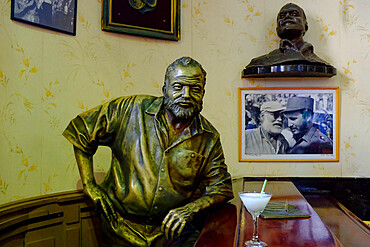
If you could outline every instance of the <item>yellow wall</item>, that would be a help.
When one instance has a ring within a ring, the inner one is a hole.
[[[307,176],[330,177],[370,177],[369,150],[369,122],[370,118],[369,80],[370,76],[369,59],[369,16],[370,2],[366,0],[325,0],[295,1],[305,10],[310,27],[304,39],[314,45],[316,54],[338,68],[338,75],[330,79],[276,80],[248,80],[239,78],[242,70],[252,58],[261,55],[277,47],[278,38],[275,32],[277,11],[288,1],[280,0],[183,0],[181,11],[181,40],[177,42],[138,37],[100,31],[101,0],[78,0],[77,33],[75,37],[16,22],[10,20],[10,0],[0,0],[0,204],[27,197],[61,191],[76,189],[79,176],[71,145],[61,134],[70,120],[80,113],[114,97],[122,95],[141,94],[160,95],[166,66],[180,56],[188,55],[199,61],[208,72],[203,115],[207,117],[220,132],[227,162],[233,177],[248,176]],[[248,163],[238,162],[238,88],[248,86],[288,86],[292,87],[327,86],[340,86],[340,162],[331,163]],[[102,172],[108,170],[110,158],[108,149],[99,150],[95,162],[95,171]]]

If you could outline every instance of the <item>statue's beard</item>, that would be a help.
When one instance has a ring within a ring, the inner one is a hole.
[[[189,102],[188,100],[180,99],[173,101],[166,95],[164,95],[164,103],[165,109],[170,111],[175,117],[176,119],[181,120],[190,120],[200,113],[202,109],[202,101],[198,104],[194,103],[196,102],[191,102],[192,106],[193,107],[189,107],[185,108],[178,105],[178,103],[185,102]]]

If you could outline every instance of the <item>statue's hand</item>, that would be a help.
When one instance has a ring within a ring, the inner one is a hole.
[[[85,194],[91,198],[94,204],[97,209],[102,211],[107,220],[110,222],[117,219],[117,214],[112,203],[107,195],[104,190],[102,190],[100,186],[94,183],[90,183],[92,184],[85,185],[83,190]]]
[[[194,213],[193,209],[187,205],[185,205],[185,206],[171,210],[169,212],[163,221],[161,229],[164,232],[167,239],[173,239],[176,235],[178,238],[181,234],[187,222],[192,221]]]

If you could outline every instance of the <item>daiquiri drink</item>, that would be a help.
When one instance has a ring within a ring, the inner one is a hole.
[[[258,235],[257,228],[258,230],[258,220],[260,213],[262,213],[270,199],[272,195],[271,193],[267,193],[263,192],[262,194],[258,192],[239,192],[239,195],[243,203],[247,210],[252,216],[254,223],[254,230],[252,239],[245,242],[245,246],[258,247],[263,246],[267,246],[267,244],[259,240]]]

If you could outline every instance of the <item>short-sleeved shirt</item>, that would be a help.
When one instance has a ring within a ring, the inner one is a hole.
[[[71,121],[63,134],[75,147],[89,154],[94,154],[98,146],[102,145],[110,147],[112,151],[112,157],[111,166],[101,186],[106,192],[121,215],[132,215],[161,221],[171,209],[184,205],[189,202],[195,192],[199,189],[203,196],[220,195],[232,198],[231,178],[226,166],[219,134],[213,126],[201,115],[196,116],[192,122],[182,133],[174,143],[168,145],[168,127],[164,117],[163,97],[143,96],[130,96],[115,99],[79,115]]]
[[[262,127],[259,127],[255,129],[250,129],[245,131],[245,153],[249,155],[260,154],[284,154],[288,148],[289,147],[288,143],[282,134],[278,134],[277,139],[277,144],[276,149],[264,134],[261,128]]]
[[[331,139],[321,132],[320,131],[317,127],[318,126],[312,126],[307,132],[304,136],[297,141],[294,146],[289,149],[288,153],[295,154],[333,154],[333,145]]]

